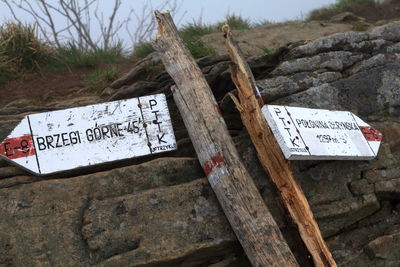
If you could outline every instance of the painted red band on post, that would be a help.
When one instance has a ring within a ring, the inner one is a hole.
[[[367,141],[381,141],[382,139],[382,134],[378,131],[372,127],[370,126],[359,126],[360,129]]]
[[[5,139],[0,145],[0,154],[8,158],[9,159],[16,159],[18,158],[31,156],[35,155],[35,149],[33,143],[32,136],[30,135],[24,135],[24,136],[12,138]]]
[[[214,156],[204,164],[203,168],[206,175],[208,176],[213,170],[214,169],[223,165],[224,161],[222,157],[218,156]]]

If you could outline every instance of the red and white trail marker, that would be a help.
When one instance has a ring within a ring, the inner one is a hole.
[[[0,145],[0,156],[35,174],[47,174],[107,162],[157,153],[176,150],[177,146],[170,118],[165,95],[157,94],[158,95],[145,96],[136,98],[43,113],[27,115],[20,123]]]
[[[284,106],[266,105],[261,109],[270,126],[286,158],[290,160],[325,160],[329,159],[338,160],[369,160],[375,158],[378,152],[383,135],[351,112],[343,111],[333,111],[321,109],[314,109]]]

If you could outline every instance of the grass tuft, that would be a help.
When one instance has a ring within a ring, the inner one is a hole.
[[[56,69],[68,67],[85,68],[94,68],[100,65],[119,62],[124,60],[123,51],[122,45],[119,43],[107,49],[99,49],[92,51],[86,51],[81,49],[74,44],[68,43],[62,48],[57,50],[57,60],[49,65],[49,69]]]
[[[216,26],[211,25],[207,25],[200,22],[192,22],[194,23],[189,23],[185,25],[179,30],[179,34],[194,58],[198,58],[211,55],[215,55],[215,51],[211,48],[200,41],[200,38],[205,35],[213,33],[218,31]]]
[[[155,50],[150,42],[145,42],[137,44],[134,48],[133,55],[136,58],[143,58],[155,51]]]
[[[40,69],[41,67],[54,58],[55,49],[39,40],[37,33],[36,27],[26,24],[7,22],[0,27],[0,83],[17,77],[23,73]]]
[[[108,66],[101,69],[96,70],[90,74],[86,76],[85,82],[88,87],[96,91],[100,90],[104,88],[113,81],[119,77],[121,73],[121,69],[117,67],[113,66]]]
[[[240,15],[237,15],[233,13],[234,14],[227,14],[225,17],[225,21],[221,22],[220,21],[217,25],[218,30],[220,30],[222,26],[226,23],[229,25],[232,30],[245,30],[249,29],[253,27],[253,25],[250,20],[251,19],[241,17]]]

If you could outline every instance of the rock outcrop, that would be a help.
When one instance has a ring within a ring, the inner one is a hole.
[[[85,99],[86,103],[126,98],[159,92],[167,93],[179,150],[167,154],[130,160],[38,178],[0,160],[0,265],[9,266],[53,265],[76,266],[98,265],[103,266],[249,266],[248,262],[227,221],[198,163],[183,123],[170,95],[169,87],[174,83],[160,66],[158,57],[152,54],[148,62],[144,61],[104,91],[101,98]],[[363,33],[357,32],[338,33],[309,42],[296,42],[277,50],[273,53],[248,59],[257,80],[258,86],[266,103],[281,104],[306,107],[350,110],[381,131],[384,138],[378,157],[371,161],[303,161],[293,162],[296,175],[307,197],[324,236],[339,266],[400,266],[400,214],[400,23],[391,23]],[[228,71],[229,59],[223,56],[201,58],[198,63],[214,91],[243,160],[273,215],[299,260],[306,265],[293,227],[283,212],[276,190],[260,167],[254,150],[231,100],[225,95],[234,88]],[[69,101],[45,106],[23,107],[9,105],[0,110],[0,137],[4,138],[24,114],[79,105],[79,101]],[[155,69],[160,72],[151,80],[146,79]]]

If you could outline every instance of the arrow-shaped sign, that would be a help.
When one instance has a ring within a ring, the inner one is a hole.
[[[324,160],[328,159],[345,160],[366,160],[373,159],[377,155],[383,135],[351,112],[343,111],[333,111],[321,109],[314,109],[284,106],[266,105],[261,109],[270,126],[286,158],[290,160]]]
[[[175,150],[177,146],[164,93],[148,96],[56,111],[29,115],[23,118],[20,123],[0,145],[0,155],[10,161],[35,174],[47,174],[107,162],[150,154]]]

